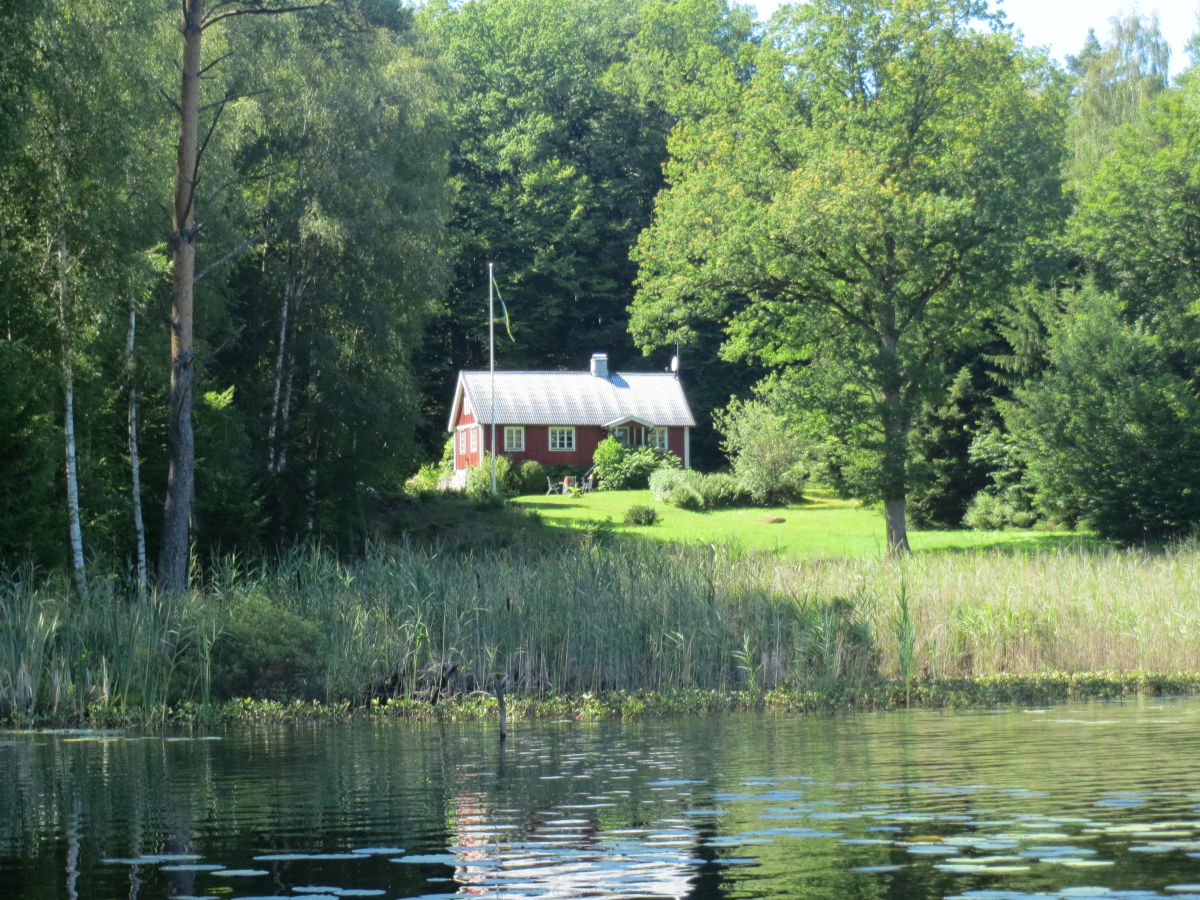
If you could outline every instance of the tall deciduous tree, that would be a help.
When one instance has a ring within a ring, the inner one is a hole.
[[[659,196],[654,223],[639,239],[640,285],[631,323],[638,340],[647,346],[686,336],[694,317],[728,318],[728,353],[760,359],[815,389],[809,393],[831,422],[849,412],[844,440],[877,460],[874,477],[862,490],[884,501],[888,551],[905,552],[910,428],[923,400],[944,383],[943,355],[972,332],[990,299],[1007,288],[1021,242],[1060,212],[1059,170],[1064,93],[1045,61],[1025,55],[980,0],[816,0],[778,14],[748,79],[729,73],[708,116],[680,123],[671,138],[670,189]]]
[[[269,0],[216,0],[206,13],[204,0],[182,0],[179,27],[182,38],[182,60],[178,101],[178,145],[170,240],[172,256],[171,371],[168,433],[169,467],[158,575],[164,589],[182,591],[187,582],[195,477],[195,445],[192,416],[195,375],[193,320],[193,299],[198,232],[196,209],[201,173],[201,156],[225,106],[217,102],[206,138],[200,134],[202,77],[220,58],[204,66],[202,55],[202,40],[206,30],[229,19],[246,15],[268,15],[309,9],[318,4],[273,3]]]

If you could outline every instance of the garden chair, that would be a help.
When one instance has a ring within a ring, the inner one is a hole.
[[[561,493],[563,485],[562,481],[555,482],[551,477],[547,476],[547,482],[548,488],[546,493],[549,495]]]

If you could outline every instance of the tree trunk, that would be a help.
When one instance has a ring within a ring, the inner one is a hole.
[[[287,344],[289,332],[289,317],[295,281],[295,268],[289,265],[289,272],[285,282],[281,307],[280,325],[275,366],[275,374],[268,433],[268,458],[267,467],[269,472],[275,473],[278,461],[277,432],[281,416],[281,401],[285,377],[285,364],[287,357]]]
[[[906,527],[906,498],[903,494],[899,496],[885,497],[884,506],[887,540],[887,551],[889,556],[900,556],[910,552]]]
[[[203,0],[183,0],[181,24],[183,39],[183,61],[180,96],[178,148],[172,228],[173,300],[171,312],[171,376],[168,433],[169,469],[158,577],[164,589],[179,593],[187,587],[194,481],[195,450],[192,420],[194,371],[193,358],[193,289],[197,232],[194,221],[194,200],[197,166]]]
[[[131,469],[131,495],[135,532],[139,596],[144,596],[148,589],[148,578],[144,522],[141,498],[140,475],[140,457],[138,431],[139,399],[134,351],[137,319],[135,300],[131,292],[129,311],[129,323],[126,348],[126,370],[129,383],[128,416],[128,439]]]
[[[908,416],[903,404],[898,355],[899,338],[889,328],[880,339],[881,380],[883,397],[882,421],[884,442],[882,464],[887,552],[890,557],[906,554],[910,551],[907,535],[906,519]]]
[[[60,222],[57,238],[58,245],[59,313],[61,332],[64,399],[64,428],[66,467],[66,480],[69,520],[69,533],[72,568],[76,591],[81,598],[87,598],[87,584],[80,512],[76,439],[74,421],[73,351],[71,346],[72,298],[69,276],[69,252],[65,230]]]

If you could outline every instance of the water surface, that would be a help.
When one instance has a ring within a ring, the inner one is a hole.
[[[538,898],[959,898],[1019,900],[1029,897],[1200,897],[1200,700],[1142,701],[959,713],[924,711],[795,717],[739,716],[625,723],[518,723],[502,749],[491,725],[416,726],[399,722],[256,727],[182,735],[61,731],[0,733],[0,898],[54,898],[457,897]]]

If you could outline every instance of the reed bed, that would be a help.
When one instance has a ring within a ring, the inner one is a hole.
[[[1200,672],[1200,546],[1191,542],[1160,552],[1120,551],[924,554],[896,562],[851,560],[792,561],[720,547],[618,542],[599,533],[562,552],[511,548],[471,554],[408,546],[377,548],[350,564],[314,548],[297,549],[271,566],[228,558],[207,570],[204,587],[181,597],[136,600],[114,578],[94,582],[87,603],[73,599],[67,581],[14,572],[0,583],[0,717],[80,719],[101,711],[151,719],[183,701],[210,702],[238,696],[362,703],[375,699],[437,696],[491,689],[504,676],[515,693],[546,695],[614,691],[824,689],[889,681],[1094,672]]]

